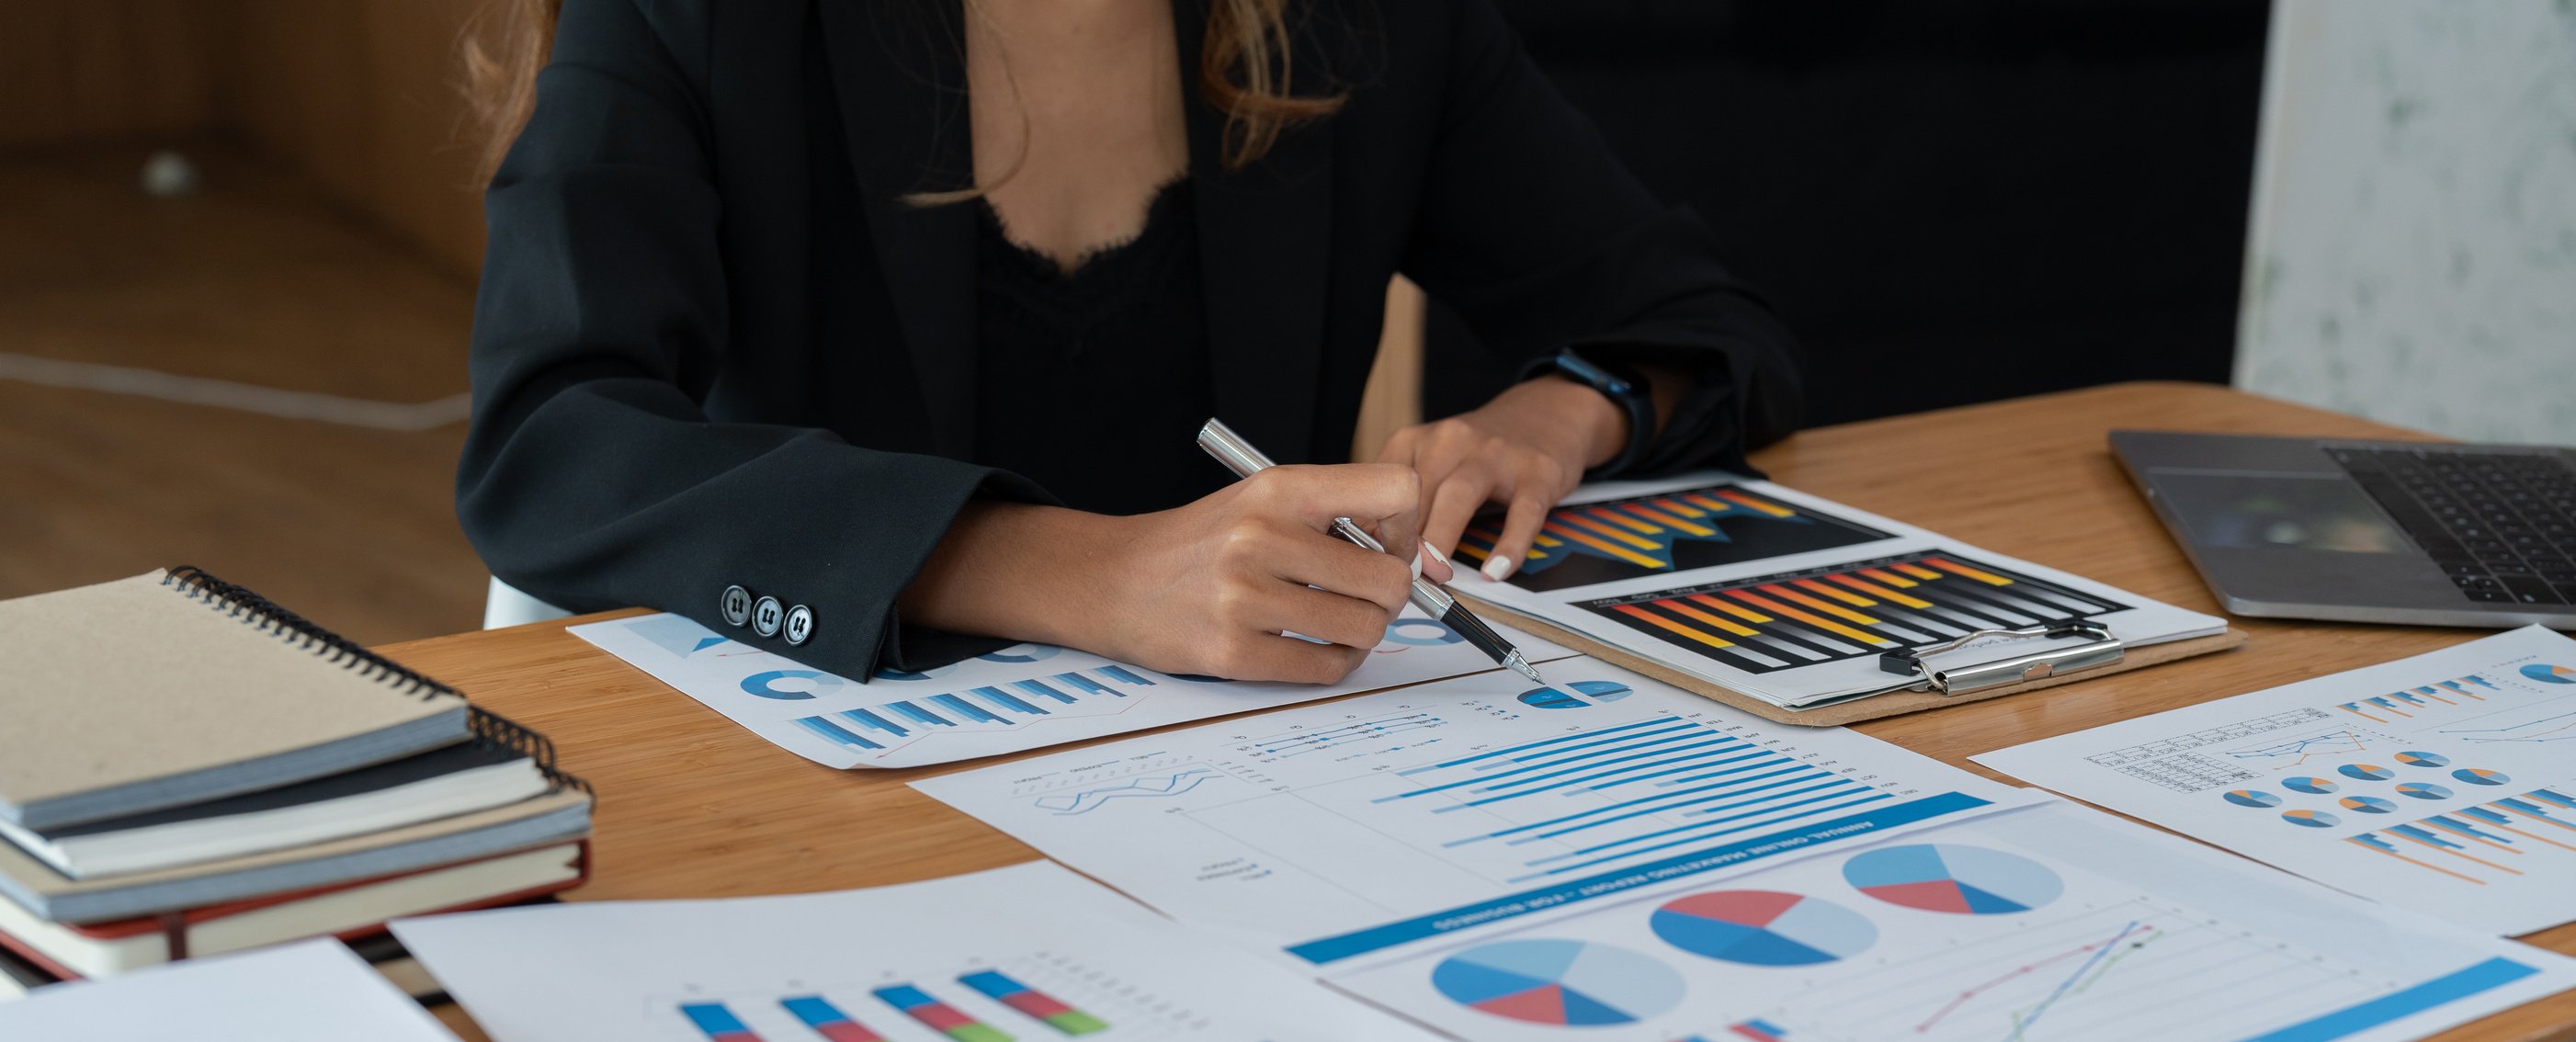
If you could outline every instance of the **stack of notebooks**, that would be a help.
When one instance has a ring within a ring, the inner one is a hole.
[[[586,875],[592,797],[586,784],[557,770],[544,737],[473,705],[453,690],[356,646],[247,591],[185,567],[83,588],[0,603],[0,949],[55,976],[97,977],[172,960],[314,936],[371,937],[389,918],[528,900],[577,885]]]

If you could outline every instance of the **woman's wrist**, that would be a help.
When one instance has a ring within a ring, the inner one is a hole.
[[[1107,548],[1122,545],[1129,536],[1118,525],[1123,519],[1057,507],[980,500],[962,509],[934,552],[902,596],[898,606],[907,620],[939,630],[1020,641],[1078,645],[1088,640],[1079,623],[1095,613],[1085,602],[1112,588],[1096,572]],[[1063,553],[1066,547],[1090,547],[1093,552]]]

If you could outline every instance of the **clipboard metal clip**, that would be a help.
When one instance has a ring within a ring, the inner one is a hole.
[[[1933,691],[1945,697],[2115,665],[2125,658],[2125,644],[2102,623],[2086,618],[2024,627],[1978,630],[1944,644],[1885,652],[1878,658],[1881,670],[1888,673],[1919,678],[1913,689]],[[2089,639],[2085,644],[2039,651],[1948,669],[1936,669],[1924,661],[1927,657],[1954,651],[1974,641],[1991,637],[2054,639],[2081,637]]]

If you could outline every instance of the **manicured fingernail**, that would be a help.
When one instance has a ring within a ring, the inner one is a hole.
[[[1513,562],[1510,558],[1500,554],[1494,554],[1487,559],[1481,569],[1482,574],[1488,579],[1499,582],[1503,580],[1510,574]]]
[[[1440,552],[1426,540],[1422,540],[1421,545],[1423,554],[1430,558],[1438,559],[1445,564],[1452,563],[1448,557]]]

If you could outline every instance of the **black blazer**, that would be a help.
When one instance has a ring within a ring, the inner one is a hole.
[[[975,215],[968,206],[913,208],[901,194],[963,186],[971,176],[960,10],[952,0],[566,0],[534,114],[486,195],[490,238],[472,342],[473,422],[459,472],[462,526],[496,577],[571,610],[649,604],[847,676],[939,664],[995,644],[900,628],[894,604],[962,506],[977,495],[1046,501],[1044,489],[975,463]],[[1325,69],[1349,101],[1332,117],[1290,132],[1255,166],[1228,173],[1218,161],[1223,115],[1189,92],[1187,133],[1218,414],[1287,463],[1343,460],[1379,335],[1386,282],[1399,271],[1463,314],[1488,344],[1521,360],[1581,344],[1699,363],[1731,388],[1734,418],[1693,463],[1787,434],[1800,406],[1786,335],[1770,312],[1722,270],[1696,217],[1658,205],[1530,64],[1487,0],[1299,0],[1298,85],[1314,93]],[[719,598],[734,585],[811,611],[811,641],[797,647],[729,623]],[[1195,84],[1205,0],[1173,0],[1185,84]]]

